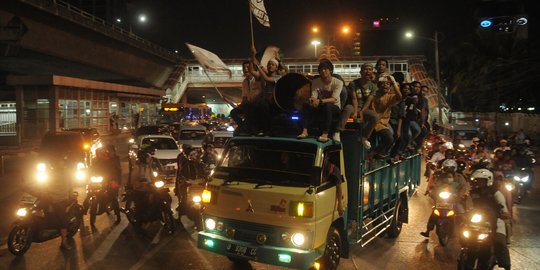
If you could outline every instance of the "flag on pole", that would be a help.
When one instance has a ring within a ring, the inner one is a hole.
[[[196,59],[202,67],[206,70],[215,72],[224,71],[228,73],[230,78],[232,76],[232,72],[224,62],[215,54],[211,52],[196,46],[186,43],[186,44]]]
[[[279,53],[280,48],[273,46],[268,46],[265,50],[260,62],[262,66],[267,67],[268,62],[272,59],[280,60]]]
[[[250,5],[252,13],[263,26],[270,27],[270,24],[268,15],[264,6],[264,4],[263,0],[250,0]]]

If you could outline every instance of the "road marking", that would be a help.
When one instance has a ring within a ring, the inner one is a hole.
[[[114,227],[104,240],[103,240],[101,244],[87,261],[88,268],[97,262],[101,262],[108,254],[114,244],[124,230],[130,223],[123,223],[125,224],[120,224]]]

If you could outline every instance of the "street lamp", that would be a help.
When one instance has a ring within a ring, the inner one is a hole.
[[[314,45],[314,55],[316,59],[317,57],[317,46],[320,45],[320,41],[316,40],[314,40],[310,43],[313,45]]]
[[[438,107],[439,113],[438,117],[439,125],[442,124],[442,99],[441,84],[440,79],[439,58],[439,53],[438,46],[439,42],[438,35],[438,31],[435,31],[434,36],[434,38],[423,37],[421,36],[417,36],[412,32],[409,31],[405,33],[405,37],[409,39],[415,38],[427,40],[434,42],[435,48],[435,69],[438,92]]]

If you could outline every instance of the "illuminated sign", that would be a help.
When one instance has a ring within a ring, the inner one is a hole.
[[[493,23],[489,20],[484,20],[480,22],[480,26],[484,28],[490,27],[492,24]]]

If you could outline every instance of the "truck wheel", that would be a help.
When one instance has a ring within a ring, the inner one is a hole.
[[[335,227],[331,227],[328,234],[324,253],[321,259],[321,269],[325,269],[334,270],[338,267],[340,260],[342,248],[342,244],[341,237],[339,231]]]
[[[25,226],[17,225],[10,232],[8,238],[8,248],[11,253],[17,256],[24,255],[30,247],[32,243],[32,232],[31,228]]]
[[[387,236],[391,238],[395,238],[398,237],[401,232],[402,228],[403,222],[399,220],[402,213],[402,206],[401,199],[398,199],[395,209],[394,216],[388,229],[387,230]]]

